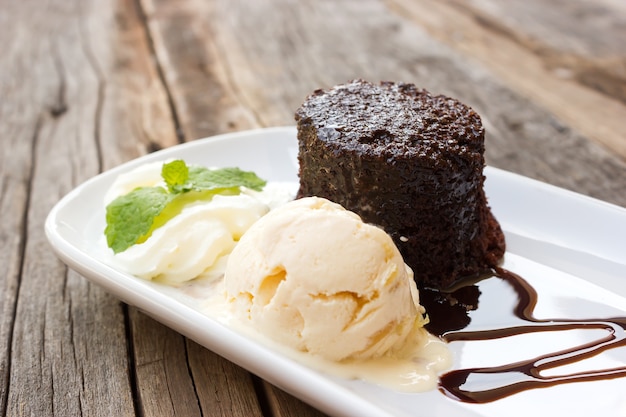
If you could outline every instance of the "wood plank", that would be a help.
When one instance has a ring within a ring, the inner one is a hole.
[[[119,9],[112,11],[107,19],[99,8],[109,9],[95,1],[91,12],[83,17],[87,31],[92,31],[91,42],[91,54],[99,79],[99,95],[101,118],[95,132],[98,138],[100,155],[103,171],[147,153],[172,146],[179,143],[176,131],[174,109],[170,106],[168,94],[162,82],[146,32],[140,10],[134,1],[123,1],[118,3]]]
[[[20,119],[35,129],[22,139],[33,148],[27,155],[33,163],[29,184],[28,206],[26,210],[24,261],[19,283],[15,321],[12,337],[10,375],[6,409],[8,415],[70,415],[79,410],[95,415],[128,414],[134,409],[129,389],[122,308],[119,302],[67,270],[51,252],[43,233],[43,222],[52,205],[79,182],[97,173],[99,167],[93,131],[97,98],[97,80],[84,52],[83,31],[76,18],[80,14],[73,4],[65,3],[43,7],[39,4],[23,2],[13,16],[17,26],[27,28],[18,31],[12,46],[14,62],[2,67],[15,67],[13,82],[19,82],[20,94],[11,94],[16,100],[11,104],[22,112]],[[25,63],[38,64],[25,67]]]
[[[503,2],[487,0],[470,2],[455,0],[436,2],[425,0],[420,1],[392,0],[389,5],[399,14],[406,16],[427,30],[430,35],[463,54],[470,60],[479,61],[516,92],[532,100],[553,114],[565,124],[594,140],[626,159],[626,144],[623,121],[626,116],[626,58],[623,47],[625,37],[626,11],[611,2],[591,2],[582,0],[553,2],[508,0]],[[619,35],[610,39],[603,35],[607,26],[612,28],[611,33]]]
[[[213,6],[212,2],[196,1],[166,2],[147,0],[141,0],[142,8],[154,47],[157,59],[162,67],[180,125],[180,136],[189,140],[231,131],[244,130],[260,126],[254,115],[240,100],[222,55],[212,39],[218,35],[200,20],[199,16],[213,15]]]
[[[3,216],[0,227],[0,302],[0,415],[6,415],[8,389],[11,369],[11,350],[14,319],[22,265],[22,258],[25,244],[24,231],[26,220],[25,213],[27,209],[33,165],[32,157],[33,139],[37,130],[37,120],[36,115],[26,113],[21,110],[29,105],[29,100],[22,96],[11,100],[0,100],[0,211]],[[0,97],[14,97],[10,94],[15,90],[17,81],[21,78],[21,65],[25,64],[24,59],[18,62],[15,50],[19,48],[15,41],[10,41],[11,35],[20,34],[15,25],[16,21],[10,21],[0,28],[0,42],[5,53],[0,54],[0,92]],[[15,65],[8,65],[11,61]]]
[[[258,400],[252,376],[245,370],[192,341],[188,340],[187,345],[190,366],[201,407],[204,415],[228,417],[259,417],[264,415],[261,404]]]
[[[296,399],[282,390],[264,381],[263,385],[268,401],[269,407],[272,413],[272,416],[279,417],[315,417],[326,416],[316,409]]]
[[[130,316],[132,345],[137,385],[140,414],[154,416],[200,416],[205,415],[229,417],[234,416],[249,417],[263,415],[256,394],[252,377],[248,372],[199,345],[187,339],[135,309],[131,307]]]
[[[135,359],[135,369],[139,399],[139,406],[142,415],[157,416],[202,416],[187,365],[185,339],[179,335],[131,307],[130,321],[133,346],[133,352]]]
[[[108,2],[49,2],[44,6],[35,0],[2,5],[12,18],[0,30],[4,52],[0,58],[2,92],[12,100],[1,104],[0,131],[3,135],[3,148],[12,152],[2,155],[2,166],[14,172],[3,177],[3,208],[13,199],[11,210],[16,215],[3,225],[3,231],[18,231],[15,236],[29,236],[22,244],[17,237],[2,242],[10,256],[16,256],[15,247],[23,246],[23,269],[18,260],[9,263],[7,286],[3,288],[3,311],[9,311],[2,319],[2,374],[6,376],[2,383],[2,414],[15,415],[132,415],[135,409],[129,369],[124,305],[67,268],[52,254],[43,233],[43,222],[50,208],[69,190],[100,171],[102,165],[111,166],[151,149],[177,143],[170,121],[169,135],[156,137],[151,118],[159,120],[169,112],[164,93],[158,94],[159,79],[153,74],[138,74],[136,69],[151,62],[148,48],[132,33],[123,30],[124,21],[134,13],[132,2],[119,2],[120,9],[114,11]],[[7,306],[16,310],[14,327],[6,330],[5,319],[14,318]]]

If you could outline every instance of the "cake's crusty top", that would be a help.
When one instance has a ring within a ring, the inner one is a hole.
[[[471,157],[472,153],[481,158],[484,150],[484,132],[479,115],[469,107],[454,99],[440,95],[435,96],[427,91],[407,83],[382,82],[378,85],[362,80],[356,80],[325,90],[315,90],[296,112],[296,120],[304,125],[309,125],[317,130],[318,139],[332,146],[341,147],[343,151],[359,151],[376,158],[383,156],[399,159],[429,156],[435,166],[448,159],[449,155]],[[343,135],[341,141],[334,141],[339,134]]]

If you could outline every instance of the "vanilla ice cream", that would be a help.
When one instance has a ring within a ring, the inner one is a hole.
[[[322,198],[310,197],[288,203],[264,216],[245,233],[229,257],[225,273],[225,288],[234,315],[275,341],[332,361],[380,357],[400,347],[413,331],[424,324],[423,310],[418,301],[418,294],[411,269],[407,267],[392,240],[382,229],[363,223],[357,215],[336,204]]]

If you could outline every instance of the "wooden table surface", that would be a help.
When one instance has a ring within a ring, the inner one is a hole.
[[[355,79],[404,81],[460,99],[480,112],[487,130],[486,163],[626,207],[626,3],[622,0],[368,0],[357,1],[233,0],[0,0],[0,388],[0,415],[185,416],[320,416],[320,412],[162,325],[105,292],[62,264],[52,252],[43,232],[45,216],[62,196],[90,177],[145,153],[215,134],[261,127],[293,125],[293,112],[311,91]]]

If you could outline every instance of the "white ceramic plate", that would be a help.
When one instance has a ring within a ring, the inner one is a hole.
[[[147,162],[171,158],[182,158],[189,162],[211,166],[234,166],[253,171],[269,181],[297,181],[297,144],[293,127],[249,131],[224,135],[184,144],[147,155],[92,178],[67,195],[53,208],[46,221],[46,233],[57,255],[72,268],[126,302],[138,307],[163,323],[329,414],[339,416],[501,416],[556,415],[585,416],[591,414],[607,416],[626,416],[626,378],[568,384],[527,391],[485,404],[467,404],[450,399],[438,391],[416,394],[397,393],[365,382],[345,380],[323,374],[293,361],[213,320],[176,295],[176,291],[120,273],[102,262],[99,242],[104,225],[103,195],[117,175]],[[540,291],[537,316],[586,318],[616,316],[626,316],[626,210],[513,174],[487,167],[486,191],[493,210],[505,231],[508,246],[504,267],[521,275]],[[491,343],[453,342],[450,346],[455,357],[455,368],[498,364],[560,350],[588,336],[574,332],[550,338],[502,340]],[[600,355],[580,366],[582,370],[626,365],[626,347]],[[496,285],[504,300],[515,296],[504,287]],[[508,315],[503,314],[500,325],[506,328]]]

